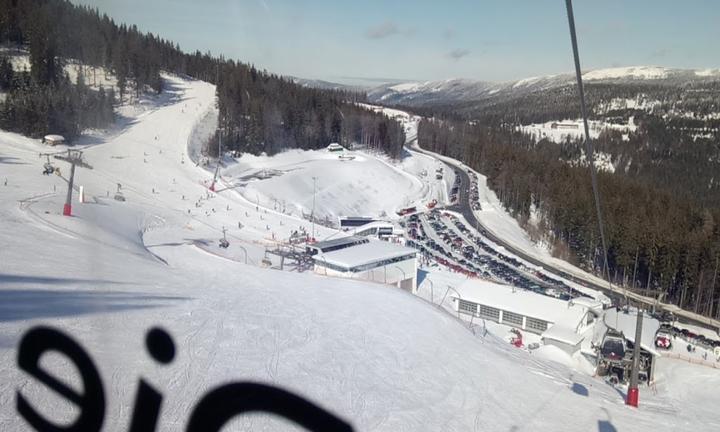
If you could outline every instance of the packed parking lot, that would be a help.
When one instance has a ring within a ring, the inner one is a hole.
[[[473,211],[477,211],[481,210],[481,206],[479,200],[479,191],[478,180],[477,175],[473,172],[469,170],[468,175],[471,183],[469,192],[470,206]]]
[[[470,277],[487,279],[519,288],[560,299],[567,300],[584,295],[562,281],[547,275],[531,265],[505,253],[483,235],[483,229],[477,230],[472,229],[452,213],[439,209],[434,209],[428,212],[409,215],[402,223],[405,229],[408,240],[407,245],[420,251],[421,261],[431,265],[435,264],[454,272]],[[704,348],[712,352],[716,347],[720,347],[720,340],[707,337],[684,328],[675,327],[672,323],[675,318],[666,313],[651,314],[663,324],[659,333],[667,334],[669,339],[688,345],[688,351],[696,346]]]
[[[679,340],[688,345],[688,352],[696,346],[710,350],[714,350],[720,348],[720,339],[706,336],[702,334],[698,334],[693,331],[686,328],[680,328],[673,324],[672,318],[656,316],[663,323],[658,333],[669,340],[663,344],[659,344],[656,338],[656,346],[660,348],[669,348],[670,344],[668,342],[673,341],[677,342]]]
[[[450,195],[450,204],[457,204],[458,202],[458,197],[459,191],[461,184],[461,179],[458,170],[455,170],[455,179],[451,188]]]
[[[567,300],[582,295],[561,281],[549,276],[513,257],[499,251],[480,233],[471,229],[453,214],[436,209],[426,213],[410,215],[404,222],[409,246],[419,250],[423,259],[429,262],[434,262],[453,271],[472,277],[484,278],[541,294]]]

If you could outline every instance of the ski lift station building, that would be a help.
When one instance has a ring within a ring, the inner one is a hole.
[[[356,236],[373,237],[377,237],[381,239],[386,239],[393,236],[398,236],[402,234],[402,231],[396,230],[393,224],[389,222],[367,217],[339,217],[340,228],[344,231],[349,232]]]
[[[633,346],[635,342],[637,319],[638,311],[634,309],[628,310],[619,310],[616,308],[611,308],[606,311],[595,332],[595,344],[601,344],[606,333],[610,330],[620,334],[628,343],[629,347]],[[649,361],[647,375],[648,381],[654,381],[655,363],[660,354],[655,347],[655,338],[656,334],[660,328],[660,322],[643,311],[643,319],[640,345],[641,357],[646,357]]]
[[[329,276],[363,280],[393,285],[408,291],[415,291],[417,284],[417,250],[385,241],[376,240],[372,241],[363,237],[351,236],[316,243],[307,247],[314,260],[314,271],[318,274]]]
[[[55,134],[50,134],[45,136],[44,137],[42,141],[42,142],[51,146],[59,145],[65,143],[65,139],[63,136]]]
[[[332,143],[327,146],[327,150],[330,152],[342,152],[345,150],[344,147],[337,143]]]
[[[581,350],[584,340],[588,345],[591,340],[595,320],[602,312],[602,304],[594,300],[585,298],[566,301],[505,285],[477,279],[471,279],[459,285],[451,294],[455,308],[458,313],[492,321],[540,335],[544,344],[556,346],[571,355]]]

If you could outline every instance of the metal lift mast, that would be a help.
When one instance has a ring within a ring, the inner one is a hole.
[[[70,171],[70,175],[67,181],[68,183],[68,188],[66,200],[63,210],[63,216],[72,216],[72,195],[75,171],[76,166],[88,169],[92,169],[92,166],[83,161],[82,156],[82,151],[74,150],[68,150],[66,155],[54,155],[54,158],[60,160],[70,163],[71,167]]]

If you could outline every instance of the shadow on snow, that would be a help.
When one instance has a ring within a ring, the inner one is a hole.
[[[56,318],[91,314],[119,312],[129,310],[156,308],[169,306],[179,301],[190,300],[188,297],[154,295],[145,293],[117,291],[73,290],[62,291],[33,289],[2,289],[0,293],[0,322],[9,322],[23,320],[46,318]],[[30,277],[0,274],[0,284],[12,282],[59,285],[82,283],[109,283],[104,281],[78,280],[62,278]]]

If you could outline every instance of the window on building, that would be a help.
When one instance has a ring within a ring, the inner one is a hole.
[[[470,314],[475,315],[477,312],[477,304],[475,303],[460,299],[459,298],[458,310],[461,312]]]
[[[499,321],[499,309],[483,305],[480,305],[480,315],[481,317],[497,321],[498,319]]]
[[[548,324],[546,321],[534,318],[529,318],[529,316],[526,320],[526,329],[540,331],[538,332],[543,332],[548,329]]]
[[[513,324],[518,326],[522,326],[523,318],[523,316],[519,314],[507,311],[503,311],[503,323]]]

